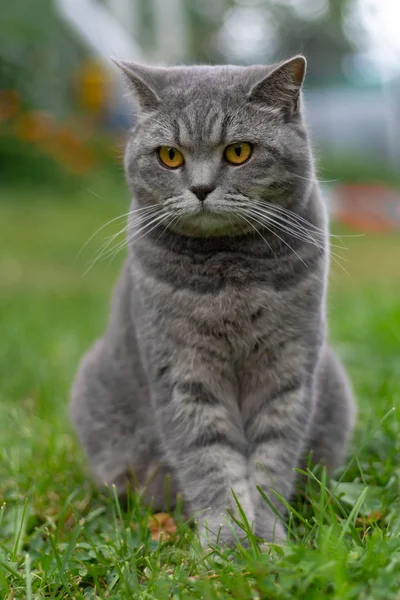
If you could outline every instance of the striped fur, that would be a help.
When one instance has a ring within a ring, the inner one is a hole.
[[[139,103],[138,122],[128,141],[125,164],[128,182],[134,198],[128,226],[129,254],[114,295],[108,329],[82,360],[72,391],[72,418],[99,484],[114,483],[122,495],[129,481],[155,509],[165,505],[165,476],[170,475],[171,504],[180,491],[188,514],[196,514],[204,537],[220,535],[220,540],[232,544],[233,534],[223,519],[229,509],[235,511],[233,488],[257,535],[267,541],[284,538],[284,531],[256,489],[259,485],[281,512],[272,488],[289,500],[294,484],[294,470],[311,449],[314,457],[332,469],[342,461],[354,420],[354,405],[345,373],[326,342],[325,302],[328,259],[327,218],[314,173],[313,162],[298,98],[304,71],[304,59],[298,57],[278,67],[178,67],[170,69],[154,69],[121,63]],[[253,143],[253,157],[239,168],[223,161],[223,147],[238,140]],[[158,163],[155,150],[162,144],[180,148],[186,159],[184,167],[172,172]],[[197,184],[214,188],[203,204],[189,189]],[[148,206],[154,221],[138,219],[136,209]]]

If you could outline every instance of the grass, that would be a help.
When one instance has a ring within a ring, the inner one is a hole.
[[[350,371],[359,402],[359,422],[347,465],[329,482],[316,473],[309,475],[306,494],[293,499],[289,521],[292,541],[284,547],[273,546],[262,554],[253,542],[247,550],[240,545],[231,553],[218,549],[206,556],[200,550],[195,533],[176,516],[178,527],[173,539],[159,543],[150,537],[147,512],[136,498],[131,498],[127,507],[121,508],[112,493],[97,493],[88,476],[84,457],[76,441],[68,419],[68,389],[81,354],[106,325],[109,294],[123,257],[99,262],[84,276],[87,262],[93,258],[113,225],[94,238],[75,261],[81,246],[101,224],[127,210],[128,193],[100,182],[72,197],[67,194],[2,188],[0,199],[0,597],[8,600],[52,598],[95,599],[263,599],[400,599],[400,490],[399,486],[400,318],[400,240],[395,235],[346,238],[346,273],[333,263],[329,306],[331,338]]]

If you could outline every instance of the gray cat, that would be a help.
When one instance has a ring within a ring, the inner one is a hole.
[[[257,489],[259,485],[281,513],[282,507],[271,488],[289,500],[294,485],[296,468],[312,450],[313,461],[334,468],[342,461],[354,422],[355,408],[345,372],[327,343],[325,303],[329,254],[326,210],[321,199],[301,107],[301,89],[307,61],[300,55],[282,64],[266,67],[207,66],[154,68],[119,61],[135,95],[140,112],[126,147],[125,170],[133,198],[128,224],[128,257],[115,292],[108,328],[82,360],[72,391],[72,418],[98,483],[115,484],[120,495],[126,491],[128,480],[156,510],[164,507],[166,475],[170,475],[169,496],[181,493],[188,513],[196,515],[203,537],[232,544],[236,534],[225,518],[228,509],[236,511],[233,489],[257,536],[267,541],[284,539],[284,529]]]

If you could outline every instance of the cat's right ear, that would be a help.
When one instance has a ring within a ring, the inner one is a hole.
[[[152,81],[151,69],[141,65],[128,61],[119,60],[112,58],[111,60],[122,70],[128,83],[134,94],[141,112],[150,112],[155,110],[159,107],[160,99],[154,88],[155,86]]]
[[[272,106],[284,111],[287,114],[294,115],[299,109],[299,102],[300,92],[305,75],[307,62],[304,56],[298,55],[282,63],[276,67],[263,79],[254,86],[251,91],[249,96],[249,100],[263,106]]]

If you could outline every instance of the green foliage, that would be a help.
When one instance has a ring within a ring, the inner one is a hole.
[[[124,220],[111,224],[95,236],[77,258],[79,250],[97,228],[126,210],[128,193],[103,178],[74,194],[48,189],[35,196],[28,190],[0,189],[0,382],[0,598],[20,600],[39,598],[67,599],[220,600],[277,600],[330,598],[340,600],[397,600],[400,585],[399,427],[400,375],[399,347],[400,331],[400,277],[391,256],[398,257],[399,239],[372,237],[345,238],[348,276],[334,263],[331,278],[330,324],[333,342],[349,367],[360,406],[359,424],[347,465],[330,481],[318,470],[308,473],[305,493],[299,493],[289,508],[290,543],[283,547],[273,546],[261,552],[255,543],[229,552],[218,547],[206,555],[200,551],[196,535],[179,517],[176,539],[158,544],[150,538],[147,511],[136,498],[130,498],[126,507],[120,507],[112,492],[100,495],[89,481],[84,458],[68,421],[67,402],[70,383],[81,353],[102,330],[106,321],[110,289],[117,275],[122,256],[109,263],[101,260],[85,275],[86,267],[111,234],[120,230]],[[240,516],[245,536],[248,529],[244,515]]]
[[[336,181],[338,183],[342,182],[380,184],[386,184],[390,186],[400,187],[400,175],[399,171],[393,170],[389,165],[379,161],[375,162],[364,158],[354,157],[354,155],[345,156],[344,154],[332,156],[327,153],[323,153],[318,163],[318,173],[321,179],[327,179]]]
[[[190,43],[189,60],[196,62],[231,62],[232,54],[228,47],[224,56],[217,42],[217,37],[224,23],[224,19],[229,15],[229,11],[246,7],[259,13],[259,20],[266,23],[274,29],[275,45],[269,48],[267,57],[260,49],[259,56],[254,56],[253,60],[267,63],[274,62],[298,53],[306,53],[309,64],[309,73],[306,84],[317,85],[335,82],[342,82],[346,80],[343,68],[343,60],[350,57],[356,48],[356,43],[346,33],[344,25],[349,9],[354,4],[354,0],[328,0],[326,9],[319,10],[321,3],[314,7],[311,2],[278,2],[271,0],[262,0],[244,3],[237,0],[225,0],[217,3],[210,0],[197,3],[187,0],[185,4]],[[303,13],[298,4],[306,4],[309,10]],[[235,60],[240,62],[236,48],[233,48]],[[244,56],[242,62],[246,62],[248,58]],[[236,40],[232,37],[232,46]],[[363,33],[359,30],[358,37]]]
[[[91,140],[82,142],[93,157],[93,165],[84,173],[77,173],[70,169],[67,164],[58,160],[38,146],[20,139],[9,130],[8,132],[4,129],[0,136],[0,180],[3,185],[11,185],[24,191],[29,185],[38,191],[44,187],[66,191],[72,191],[76,192],[90,183],[94,177],[106,177],[112,181],[121,180],[122,167],[115,151],[115,141],[100,135],[94,135]],[[65,199],[65,194],[56,194],[57,198]],[[41,197],[36,194],[35,199]]]
[[[55,3],[50,0],[30,0],[26,3],[22,0],[15,0],[4,4],[0,21],[0,88],[17,90],[25,108],[49,109],[60,115],[67,113],[71,102],[70,94],[73,75],[82,56],[82,48],[75,38],[56,12]]]
[[[276,57],[289,56],[302,52],[307,56],[309,66],[307,80],[307,85],[323,85],[346,81],[343,65],[344,59],[349,57],[356,49],[356,41],[351,39],[345,29],[344,25],[349,8],[354,4],[354,0],[327,0],[327,10],[319,11],[317,7],[324,3],[315,3],[317,6],[313,7],[313,3],[308,1],[309,13],[302,16],[295,3],[271,2],[267,1],[260,3],[270,11],[269,22],[276,24],[278,46],[276,50]]]
[[[53,185],[58,183],[64,187],[73,183],[78,184],[78,178],[70,175],[65,171],[64,167],[50,156],[42,152],[34,146],[19,140],[15,135],[0,135],[0,179],[3,184],[10,184],[26,186],[30,184],[35,186],[46,185]]]

